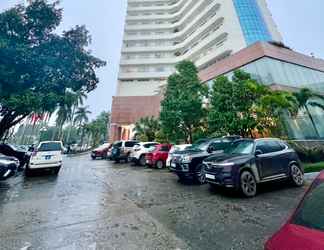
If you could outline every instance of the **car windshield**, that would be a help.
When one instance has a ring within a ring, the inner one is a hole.
[[[38,151],[42,152],[43,151],[61,151],[62,149],[61,143],[57,142],[50,142],[46,143],[41,143],[38,149]]]
[[[149,147],[148,150],[150,152],[152,152],[156,150],[158,145],[153,145]]]
[[[243,155],[252,154],[254,145],[254,142],[252,141],[237,141],[239,142],[235,142],[225,150],[225,153],[230,154],[241,154]]]
[[[295,215],[293,219],[292,223],[298,225],[317,230],[324,231],[324,183],[321,183],[307,195],[300,208]]]
[[[187,150],[194,151],[207,151],[208,148],[210,144],[210,141],[205,142],[207,141],[197,144],[193,144],[193,145],[188,147]]]

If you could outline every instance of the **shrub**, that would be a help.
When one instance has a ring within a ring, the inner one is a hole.
[[[319,145],[309,146],[303,145],[299,143],[293,142],[289,142],[290,145],[294,148],[298,155],[301,161],[307,163],[315,163],[319,162],[324,161],[324,145]]]

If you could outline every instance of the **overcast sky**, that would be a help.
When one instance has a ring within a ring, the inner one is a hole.
[[[92,38],[91,49],[95,55],[108,62],[107,66],[98,71],[98,75],[100,79],[100,83],[97,89],[89,95],[87,102],[90,106],[94,116],[104,110],[110,110],[112,97],[116,91],[117,78],[119,65],[120,53],[126,8],[126,0],[61,0],[61,5],[64,9],[64,15],[62,24],[59,30],[66,30],[78,24],[85,24],[90,31]],[[295,50],[307,54],[313,53],[317,57],[324,58],[324,16],[323,12],[324,8],[324,0],[267,0],[270,9],[282,35],[286,44]],[[24,0],[0,0],[0,10],[8,8]]]

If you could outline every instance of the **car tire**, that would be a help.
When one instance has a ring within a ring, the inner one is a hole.
[[[293,163],[290,167],[290,177],[291,181],[294,186],[300,187],[304,185],[304,175],[302,171],[298,165],[294,164]]]
[[[54,174],[57,175],[59,174],[61,167],[60,165],[58,168],[57,166],[54,170]]]
[[[257,184],[256,180],[254,176],[250,171],[244,170],[240,175],[240,189],[242,194],[246,197],[250,198],[256,196],[257,192]]]
[[[163,169],[165,164],[164,163],[162,160],[158,160],[155,165],[157,169]]]
[[[139,161],[138,162],[140,166],[145,166],[146,164],[146,160],[145,155],[141,155]]]
[[[206,183],[205,168],[206,167],[202,164],[199,164],[196,168],[195,179],[198,184],[202,185]]]
[[[91,156],[92,160],[96,160],[96,157],[95,156]]]

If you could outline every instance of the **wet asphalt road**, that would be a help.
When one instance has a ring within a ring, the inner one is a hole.
[[[165,170],[155,170],[138,167],[132,167],[128,164],[116,164],[103,160],[91,161],[87,155],[73,158],[65,158],[64,166],[58,176],[43,175],[27,178],[22,175],[0,183],[0,249],[64,249],[68,250],[81,249],[209,249],[215,250],[228,249],[251,250],[262,249],[266,238],[279,228],[296,205],[306,188],[293,188],[286,184],[263,186],[260,194],[255,199],[245,199],[235,194],[222,191],[211,191],[208,185],[199,186],[179,183],[177,177]]]

